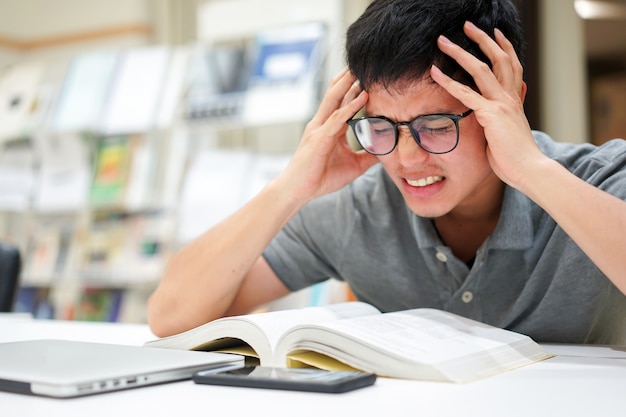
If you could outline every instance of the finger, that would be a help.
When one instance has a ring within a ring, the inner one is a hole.
[[[362,90],[360,83],[357,79],[352,85],[349,90],[344,97],[341,104],[341,107],[345,106],[345,105],[359,95]]]
[[[339,81],[343,76],[349,72],[349,68],[346,66],[337,74],[336,74],[330,82],[329,85],[329,87],[331,87]]]
[[[523,82],[523,67],[512,44],[504,35],[499,29],[495,29],[496,40],[505,53],[507,53],[511,61],[514,78],[514,85],[520,87],[518,93],[521,97],[521,86]]]
[[[487,64],[479,60],[471,54],[449,40],[449,39],[442,35],[438,39],[438,45],[441,51],[448,55],[453,59],[472,76],[476,85],[481,93],[486,97],[491,98],[499,98],[503,90],[494,74]]]
[[[368,99],[367,93],[359,88],[360,92],[353,98],[332,113],[326,121],[325,125],[328,126],[328,133],[332,135],[338,134],[346,130],[348,126],[346,122],[349,119],[361,109],[364,107]]]
[[[461,102],[467,107],[475,110],[481,108],[485,103],[486,99],[467,85],[454,80],[445,74],[435,65],[433,65],[430,70],[430,74],[433,80],[443,88],[451,95]]]
[[[467,21],[464,26],[464,31],[469,38],[478,44],[481,50],[487,57],[490,61],[492,65],[492,71],[502,87],[508,91],[517,91],[517,87],[511,57],[500,45],[485,32],[477,27],[471,22]]]
[[[350,90],[356,80],[355,76],[345,68],[331,81],[331,82],[319,106],[318,110],[312,120],[312,121],[321,125],[334,111],[340,107],[346,95]]]
[[[328,116],[322,119],[318,113],[309,125],[312,127],[319,127],[324,131],[323,136],[334,136],[344,134],[348,126],[346,121],[350,118],[362,108],[364,107],[368,99],[368,94],[359,87],[354,87],[350,90],[355,91],[355,96],[344,103],[340,107],[336,109]]]

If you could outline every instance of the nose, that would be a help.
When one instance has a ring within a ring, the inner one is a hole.
[[[422,162],[429,157],[429,153],[420,147],[407,126],[398,126],[398,143],[395,150],[401,163],[408,166],[417,162]]]

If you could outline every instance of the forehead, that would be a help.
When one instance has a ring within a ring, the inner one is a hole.
[[[370,86],[367,91],[369,98],[365,110],[368,115],[381,115],[396,120],[407,120],[423,114],[456,112],[462,108],[462,104],[429,77],[415,81],[398,83],[388,86],[377,84]]]

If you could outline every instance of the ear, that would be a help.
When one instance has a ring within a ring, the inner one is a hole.
[[[522,85],[520,97],[523,104],[524,103],[527,91],[527,86],[526,82],[522,81]]]

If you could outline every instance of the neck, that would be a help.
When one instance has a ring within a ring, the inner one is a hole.
[[[488,180],[489,184],[485,184],[480,194],[441,217],[434,219],[434,224],[443,242],[448,246],[458,258],[466,262],[474,257],[478,249],[495,228],[500,217],[505,185],[494,175],[495,180]]]

